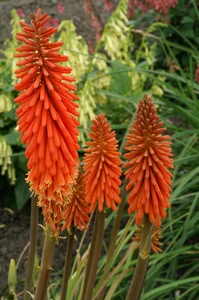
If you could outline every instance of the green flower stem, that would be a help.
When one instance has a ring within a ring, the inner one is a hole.
[[[49,279],[50,274],[54,255],[54,251],[55,247],[56,239],[51,233],[51,229],[50,229],[49,225],[46,224],[45,234],[45,239],[42,256],[40,271],[36,290],[34,299],[37,300],[42,300],[46,299],[46,295]]]
[[[97,211],[97,231],[96,235],[97,237],[95,241],[93,256],[91,265],[90,272],[86,288],[85,294],[83,294],[83,299],[86,300],[91,300],[92,298],[92,294],[95,282],[98,266],[98,264],[100,257],[102,246],[104,233],[105,213],[104,211],[100,212]]]
[[[149,220],[149,216],[145,214],[143,219],[143,223],[141,229],[141,241],[139,250],[139,254],[136,266],[131,284],[127,295],[126,300],[130,300],[134,299],[135,300],[139,300],[141,295],[142,289],[144,282],[147,270],[149,258],[151,247],[151,233],[153,225]]]
[[[66,254],[65,264],[64,271],[64,275],[62,285],[61,297],[60,300],[66,300],[67,291],[69,276],[70,276],[71,264],[72,258],[72,254],[74,239],[75,232],[75,228],[72,224],[72,226],[69,233],[67,245]]]
[[[96,211],[94,226],[94,228],[92,236],[91,244],[89,252],[88,259],[86,266],[86,272],[85,276],[83,289],[82,294],[82,300],[84,299],[84,297],[88,283],[89,276],[92,264],[93,255],[96,241],[97,237],[97,223],[98,215]]]
[[[37,197],[35,196],[34,195],[31,199],[31,215],[30,234],[30,242],[28,255],[28,259],[26,272],[25,283],[24,297],[22,298],[25,300],[30,300],[31,298],[30,294],[28,293],[27,292],[27,291],[31,293],[32,281],[34,265],[35,255],[36,255],[37,239],[37,232],[38,218],[38,214]]]
[[[122,217],[124,209],[127,191],[126,190],[127,180],[125,180],[124,183],[121,195],[121,202],[118,208],[117,214],[115,219],[111,235],[110,242],[108,250],[106,262],[104,270],[104,275],[107,274],[110,268],[110,262],[114,252],[117,239],[117,235],[120,227]],[[97,300],[103,300],[106,287],[107,286],[105,286],[98,297],[97,296]]]

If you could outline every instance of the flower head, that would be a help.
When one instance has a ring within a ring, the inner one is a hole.
[[[149,7],[153,8],[153,9],[161,14],[167,15],[169,11],[169,10],[172,6],[174,8],[178,4],[178,0],[169,0],[165,1],[159,0],[146,0],[146,2],[149,6]]]
[[[63,218],[65,222],[62,228],[63,231],[65,228],[70,229],[72,225],[77,226],[81,231],[84,227],[88,231],[88,227],[86,223],[90,221],[90,218],[88,217],[89,211],[89,207],[86,202],[85,199],[85,183],[83,178],[83,174],[80,170],[78,176],[76,183],[73,188],[73,192],[71,196],[70,201],[64,212]]]
[[[161,231],[159,227],[153,226],[151,238],[151,248],[154,253],[158,254],[159,252],[163,252],[161,248],[159,247],[163,244],[159,241],[162,237]],[[134,236],[133,241],[138,243],[137,248],[140,246],[141,238],[141,230],[139,227],[139,229],[135,231],[135,238]]]
[[[170,8],[174,8],[177,6],[178,2],[178,0],[164,0],[166,1],[158,0],[144,0],[146,1],[140,0],[130,0],[128,1],[129,9],[129,17],[134,16],[135,12],[135,11],[138,7],[142,12],[142,13],[146,13],[149,9],[153,9],[154,10],[160,14],[165,17],[169,12]]]
[[[171,179],[172,175],[167,168],[173,168],[173,163],[171,149],[168,135],[163,136],[162,134],[167,128],[161,128],[164,122],[159,122],[159,116],[157,116],[155,107],[150,96],[145,95],[138,105],[138,109],[135,120],[127,137],[125,148],[128,152],[124,156],[128,161],[124,164],[124,168],[128,168],[125,172],[126,177],[129,181],[127,188],[130,192],[128,200],[129,204],[129,214],[136,210],[136,221],[137,225],[141,224],[144,213],[149,215],[150,222],[160,226],[161,222],[160,218],[166,218],[166,213],[165,208],[168,208],[170,205],[169,201],[172,181]]]
[[[57,10],[59,13],[63,13],[65,11],[65,7],[63,6],[62,2],[58,2],[57,5]]]
[[[18,10],[17,8],[17,14],[20,16],[18,17],[24,18],[25,16],[23,9],[19,8]]]
[[[105,9],[109,11],[114,9],[114,5],[113,0],[103,0],[105,8]]]
[[[57,52],[63,44],[62,42],[49,42],[50,38],[58,29],[51,27],[46,29],[46,25],[50,18],[47,14],[40,15],[42,10],[38,9],[37,14],[31,14],[31,26],[21,21],[23,32],[17,33],[17,39],[23,43],[16,49],[19,53],[14,56],[22,59],[16,64],[22,68],[15,72],[17,77],[22,79],[19,83],[15,85],[15,89],[21,91],[20,95],[14,101],[20,106],[17,110],[18,124],[21,135],[22,142],[27,144],[25,154],[28,159],[28,168],[29,170],[27,180],[30,184],[30,190],[34,192],[38,195],[40,205],[47,220],[60,223],[61,219],[61,207],[67,206],[69,189],[74,183],[74,179],[77,172],[76,170],[79,145],[78,144],[78,132],[77,127],[79,124],[75,117],[79,115],[76,110],[78,105],[73,101],[79,99],[73,92],[76,87],[70,83],[75,80],[67,74],[71,74],[71,68],[59,65],[59,62],[64,62],[68,60],[67,56],[58,54]],[[60,204],[60,208],[55,206]],[[55,208],[55,212],[52,218],[52,216]]]
[[[120,153],[118,150],[118,142],[115,136],[115,132],[111,130],[110,124],[108,123],[106,118],[104,114],[102,113],[93,120],[91,128],[91,132],[88,134],[92,141],[86,143],[88,147],[85,150],[86,153],[83,161],[85,173],[84,174],[84,179],[86,183],[86,202],[91,205],[90,209],[92,212],[95,208],[97,202],[98,204],[98,210],[101,212],[104,208],[104,203],[109,208],[116,210],[116,204],[121,202],[119,195],[120,191],[119,187],[121,183],[120,179],[121,171],[120,164],[121,166],[121,160],[119,159]]]

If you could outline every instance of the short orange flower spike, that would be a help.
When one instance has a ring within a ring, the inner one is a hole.
[[[84,229],[88,230],[88,228],[87,223],[90,222],[90,218],[88,216],[90,210],[88,205],[85,200],[85,184],[82,172],[80,170],[78,176],[76,183],[73,187],[73,192],[70,198],[69,205],[65,208],[63,216],[64,224],[62,228],[63,231],[65,228],[69,229],[73,226],[78,226],[78,229],[82,231],[84,227]]]
[[[158,227],[154,226],[152,229],[151,239],[150,244],[152,251],[157,254],[164,251],[160,248],[161,247],[163,243],[159,241],[162,237],[161,229]],[[140,247],[141,239],[141,227],[137,230],[135,230],[135,237],[133,237],[133,241],[138,243],[138,244],[135,249],[139,248]]]
[[[21,92],[19,96],[14,100],[19,106],[16,112],[18,119],[18,124],[21,135],[22,142],[27,144],[25,154],[28,159],[28,168],[29,170],[27,180],[30,184],[30,190],[34,192],[38,195],[40,205],[46,218],[51,223],[53,219],[60,218],[60,208],[56,207],[56,214],[52,216],[54,205],[60,205],[65,206],[67,202],[67,196],[73,183],[77,172],[78,142],[78,132],[77,127],[79,123],[76,118],[79,114],[76,109],[79,106],[73,101],[79,98],[72,92],[77,88],[70,83],[75,80],[68,75],[72,69],[58,64],[68,60],[67,56],[57,53],[63,42],[50,42],[50,37],[58,30],[52,27],[46,28],[46,25],[50,18],[48,14],[41,15],[41,11],[39,8],[36,15],[31,14],[31,24],[29,25],[21,21],[23,32],[17,33],[17,39],[23,43],[16,49],[19,53],[14,56],[21,59],[17,64],[20,68],[15,73],[17,78],[22,79],[19,83],[15,85],[15,89]]]
[[[128,200],[129,206],[128,212],[131,213],[136,210],[136,221],[137,225],[141,224],[144,213],[149,215],[149,219],[151,223],[155,223],[159,227],[161,224],[161,218],[166,218],[166,213],[165,208],[168,208],[170,205],[169,201],[172,181],[171,179],[172,175],[168,170],[168,168],[173,168],[173,163],[171,149],[168,135],[163,136],[162,134],[167,128],[161,128],[164,122],[159,122],[159,116],[157,116],[155,107],[150,96],[145,95],[138,105],[138,108],[135,120],[130,129],[125,146],[127,152],[124,156],[127,160],[123,167],[128,169],[125,171],[126,179],[130,179],[126,189],[131,191],[130,192]]]
[[[121,183],[120,179],[121,171],[120,164],[121,166],[120,153],[118,150],[118,142],[116,139],[115,132],[111,130],[110,124],[108,123],[106,118],[104,114],[102,113],[93,120],[91,128],[91,132],[88,134],[92,141],[85,144],[89,147],[85,149],[86,153],[83,160],[85,173],[84,172],[84,177],[86,184],[86,202],[92,206],[90,207],[91,213],[95,208],[97,202],[98,204],[98,211],[103,211],[105,205],[109,208],[116,210],[116,202],[118,205],[121,201],[119,196],[120,192],[120,188],[119,187]]]

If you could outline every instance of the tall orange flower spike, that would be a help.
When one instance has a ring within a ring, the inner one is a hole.
[[[86,153],[83,160],[85,173],[84,172],[84,177],[86,184],[86,202],[91,205],[90,209],[91,213],[95,208],[97,201],[98,203],[98,210],[101,212],[104,208],[104,203],[109,208],[116,210],[116,204],[114,203],[120,204],[121,200],[119,196],[120,191],[119,187],[121,183],[120,179],[121,171],[120,164],[121,166],[121,160],[119,159],[120,153],[118,150],[118,142],[116,139],[115,132],[111,130],[110,124],[108,123],[106,118],[104,114],[102,113],[93,120],[91,128],[91,132],[88,134],[92,141],[85,144],[89,147],[85,149]]]
[[[138,110],[133,124],[127,137],[125,148],[128,152],[124,156],[128,161],[124,164],[124,168],[128,168],[125,173],[126,179],[130,179],[126,188],[131,191],[130,192],[128,200],[129,206],[128,213],[136,212],[136,221],[137,225],[141,224],[144,213],[149,215],[149,219],[151,223],[155,223],[159,227],[161,224],[161,218],[166,218],[166,213],[165,208],[168,208],[170,205],[169,201],[172,181],[171,179],[172,175],[167,168],[173,168],[173,163],[171,149],[168,135],[162,136],[162,132],[164,132],[167,128],[161,128],[164,122],[159,122],[159,116],[157,116],[155,107],[150,96],[145,95],[138,105]]]
[[[73,188],[73,193],[71,196],[70,201],[64,212],[63,219],[65,222],[62,228],[63,231],[65,228],[70,229],[72,225],[73,226],[78,226],[78,228],[82,231],[84,227],[87,231],[88,229],[87,222],[90,222],[90,218],[88,217],[89,211],[89,207],[85,200],[85,183],[83,178],[83,174],[80,170],[78,176],[76,183]]]
[[[42,206],[43,212],[46,218],[50,222],[55,222],[54,218],[61,218],[60,213],[61,208],[56,206],[58,204],[65,206],[67,201],[67,195],[76,175],[76,170],[79,145],[78,144],[78,132],[77,127],[79,124],[75,117],[79,115],[76,110],[78,106],[73,100],[79,99],[73,92],[76,88],[70,83],[75,80],[68,75],[72,69],[68,67],[62,66],[58,63],[67,61],[68,57],[57,53],[63,43],[61,42],[49,43],[50,37],[58,30],[52,27],[46,28],[46,24],[51,17],[47,14],[40,15],[42,10],[38,9],[37,14],[31,14],[31,26],[21,21],[23,32],[17,33],[17,39],[23,43],[16,50],[21,53],[14,56],[22,59],[16,64],[22,68],[15,72],[17,77],[22,79],[19,83],[15,85],[15,89],[22,92],[14,101],[20,106],[17,110],[18,124],[21,135],[22,142],[27,144],[25,154],[28,159],[28,168],[29,170],[27,180],[30,184],[30,190],[36,193],[39,198],[39,205]]]

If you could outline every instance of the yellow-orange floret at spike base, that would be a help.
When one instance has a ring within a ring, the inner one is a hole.
[[[171,142],[167,141],[171,138],[167,135],[163,136],[162,134],[167,128],[162,128],[163,122],[159,122],[159,117],[156,113],[156,110],[150,96],[145,95],[143,99],[139,102],[136,117],[130,129],[130,133],[127,136],[127,140],[125,144],[125,149],[127,152],[124,156],[127,160],[123,167],[126,168],[125,175],[129,182],[126,188],[129,192],[130,191],[128,200],[129,206],[128,212],[131,213],[134,211],[136,212],[136,224],[140,226],[144,214],[148,214],[150,222],[159,227],[161,224],[161,219],[166,217],[166,210],[170,205],[169,201],[172,181],[171,179],[172,175],[168,170],[168,168],[173,168],[172,150],[170,146]]]
[[[162,242],[158,241],[163,238],[162,237],[161,229],[159,227],[153,226],[152,231],[150,245],[153,252],[157,254],[164,251],[159,247],[162,246]],[[138,230],[135,230],[135,237],[133,237],[133,241],[138,243],[138,244],[135,249],[139,248],[140,247],[141,239],[141,228],[140,226]]]
[[[63,217],[64,223],[62,230],[66,229],[65,228],[69,229],[74,226],[79,228],[78,229],[82,231],[84,229],[88,230],[88,228],[87,223],[90,222],[90,217],[89,219],[88,215],[90,212],[89,207],[85,200],[85,184],[83,176],[83,174],[80,170],[79,172],[76,183],[73,188],[73,192],[71,196],[70,201],[68,205],[65,209]]]
[[[121,161],[119,157],[121,153],[118,150],[118,142],[115,135],[115,132],[111,130],[110,124],[108,123],[106,118],[104,114],[102,113],[95,118],[92,122],[91,130],[88,134],[92,141],[85,143],[88,147],[84,150],[86,151],[83,161],[84,165],[83,167],[85,171],[84,175],[84,179],[86,183],[86,202],[91,205],[90,208],[91,213],[95,208],[97,203],[98,211],[101,212],[106,207],[116,210],[116,204],[119,204],[121,201],[119,194],[120,194],[120,189],[119,187],[121,183],[120,177],[121,175]]]
[[[53,232],[58,228],[62,219],[62,207],[66,207],[68,200],[68,194],[71,192],[70,187],[74,184],[77,171],[78,146],[78,132],[77,127],[79,123],[76,118],[79,115],[77,111],[78,105],[73,101],[79,98],[72,92],[77,88],[71,83],[75,80],[69,75],[72,69],[68,67],[59,65],[59,62],[64,62],[68,60],[67,56],[57,53],[63,43],[61,42],[50,42],[50,37],[58,30],[52,27],[46,28],[46,25],[50,18],[46,13],[42,15],[39,8],[37,13],[31,15],[31,25],[27,24],[22,21],[20,23],[24,32],[17,33],[17,39],[23,43],[16,49],[19,53],[14,56],[22,59],[16,64],[20,67],[15,73],[17,78],[21,79],[19,83],[15,85],[15,89],[21,92],[19,96],[14,100],[19,106],[16,112],[18,119],[18,127],[21,132],[22,143],[26,143],[26,149],[25,154],[28,159],[28,173],[27,180],[30,184],[30,190],[37,194],[39,199],[38,203],[42,208],[43,213]]]

